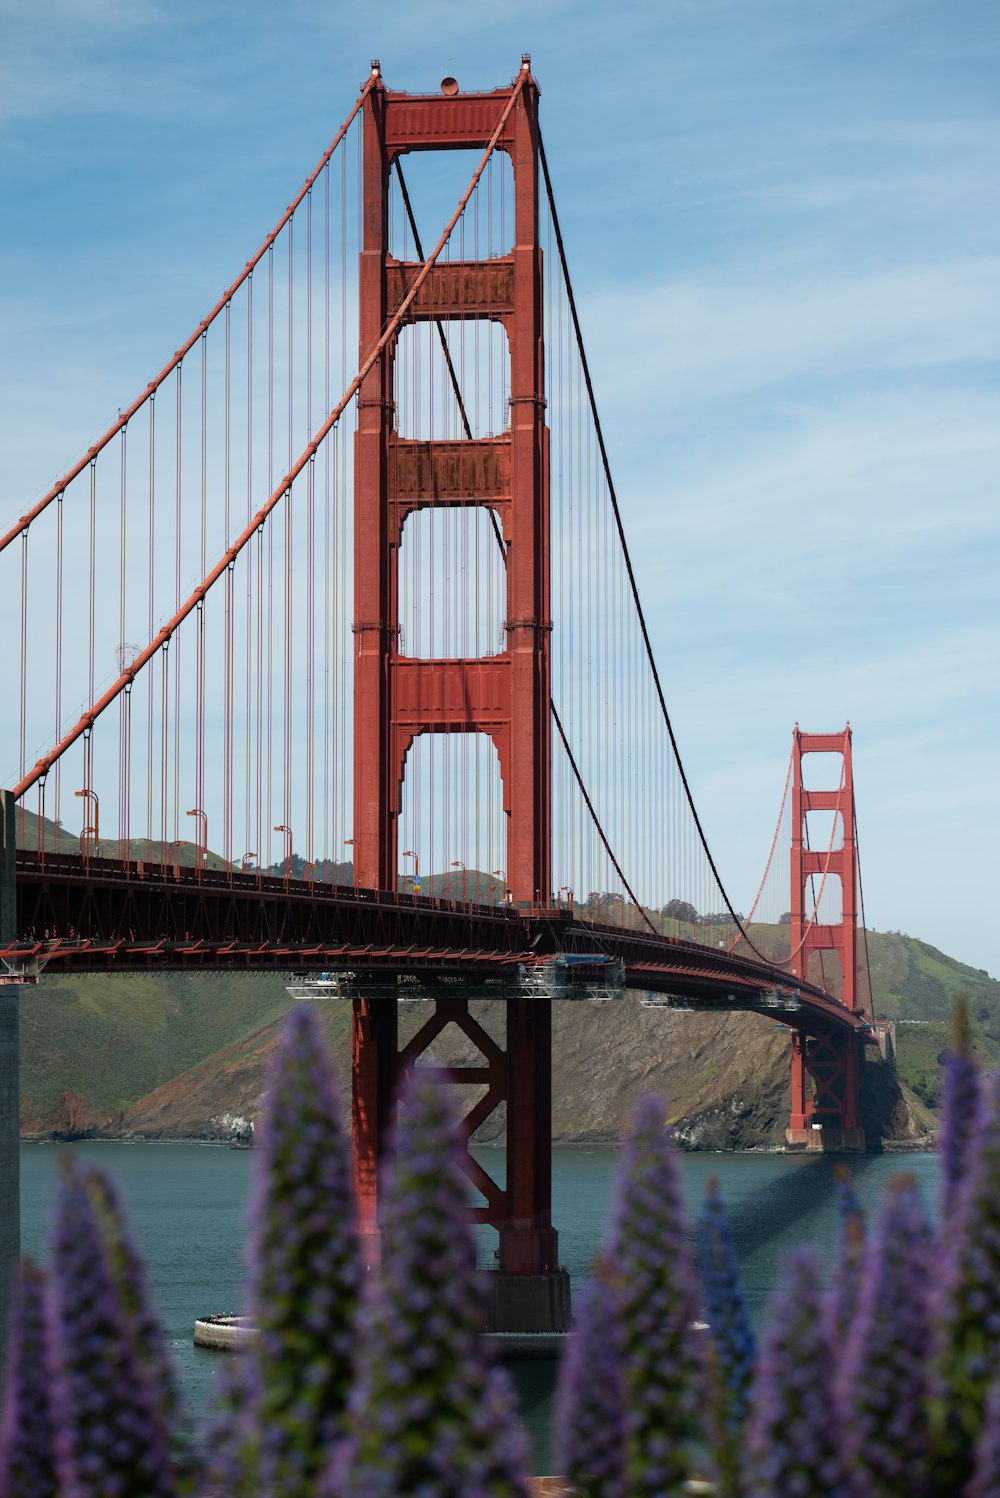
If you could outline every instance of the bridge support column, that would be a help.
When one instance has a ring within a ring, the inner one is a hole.
[[[390,1130],[392,1101],[399,1077],[428,1053],[443,1031],[453,1026],[480,1052],[478,1063],[446,1067],[448,1080],[485,1089],[461,1119],[466,1142],[502,1102],[507,1108],[506,1183],[501,1186],[466,1148],[461,1162],[473,1186],[481,1193],[485,1205],[469,1207],[469,1220],[494,1227],[500,1236],[496,1270],[492,1272],[486,1326],[493,1331],[558,1333],[568,1330],[570,1319],[569,1275],[558,1266],[558,1237],[551,1220],[551,1000],[537,996],[508,998],[506,1048],[491,1036],[470,1013],[467,999],[454,991],[437,997],[428,1018],[401,1050],[397,1049],[396,996],[354,993],[354,1093],[355,1174],[363,1252],[369,1265],[378,1259],[377,1176]]]
[[[19,1015],[20,986],[16,974],[4,972],[0,963],[0,1370],[5,1362],[9,1297],[20,1256]],[[9,792],[0,791],[0,946],[16,937],[15,842],[15,800]]]
[[[359,1227],[364,1262],[371,1264],[378,1259],[377,1193],[377,1174],[390,1127],[392,1106],[396,1085],[398,1017],[397,1002],[394,996],[354,994],[353,998],[352,1035],[352,1116],[354,1155],[354,1175]]]
[[[495,147],[508,156],[513,178],[513,244],[508,254],[431,266],[403,316],[405,325],[436,324],[477,321],[504,328],[509,352],[510,388],[506,431],[454,439],[444,429],[420,439],[400,433],[396,408],[406,410],[406,366],[393,339],[370,367],[360,388],[355,453],[355,561],[354,882],[360,889],[395,890],[398,880],[398,830],[408,753],[420,735],[478,733],[490,737],[499,759],[506,821],[505,880],[512,902],[526,911],[551,899],[551,646],[549,436],[545,422],[544,285],[538,202],[539,175],[538,92],[525,56],[513,106],[508,92],[414,95],[387,91],[378,77],[364,104],[359,322],[361,359],[377,344],[387,319],[424,272],[422,260],[400,261],[389,252],[389,171],[414,151]],[[505,1330],[564,1331],[569,1319],[569,1280],[558,1269],[557,1236],[551,1220],[551,1012],[546,998],[511,996],[506,1053],[471,1019],[464,999],[449,994],[397,1061],[411,1064],[446,1024],[454,1023],[483,1051],[485,1066],[452,1070],[455,1082],[483,1081],[489,1090],[464,1119],[468,1135],[503,1100],[507,1106],[507,1180],[502,1189],[468,1156],[467,1171],[487,1202],[473,1214],[499,1231],[499,1265],[494,1283],[494,1327]],[[406,522],[423,511],[461,508],[488,511],[501,551],[506,583],[503,650],[493,655],[419,658],[401,653],[399,612],[399,556]],[[358,1185],[365,1231],[376,1231],[376,1175],[395,1042],[375,1014],[355,1008],[354,1119]],[[412,846],[426,869],[424,848]]]
[[[507,1174],[504,1215],[495,1223],[499,1230],[499,1265],[493,1277],[491,1329],[498,1331],[560,1332],[568,1330],[570,1319],[569,1275],[558,1264],[558,1237],[551,1218],[551,999],[520,996],[507,1002],[507,1048],[509,1075],[507,1114]]]
[[[857,977],[857,852],[852,763],[852,736],[849,724],[838,734],[805,734],[796,725],[793,739],[790,947],[790,973],[805,980],[822,981],[851,1012],[861,1009]],[[860,1041],[847,1027],[807,1036],[803,1031],[793,1034],[791,1052],[791,1107],[786,1139],[792,1147],[822,1150],[864,1150],[865,1142],[859,1111]],[[809,754],[840,755],[842,766],[839,786],[807,791],[803,778],[802,758]],[[811,848],[807,820],[809,812],[833,813],[833,828],[827,848]],[[819,907],[821,890],[840,883],[840,920],[823,921]],[[825,952],[839,971],[827,974],[823,965]],[[815,957],[818,968],[810,973],[810,958]]]
[[[508,1063],[509,1067],[506,1216],[499,1224],[499,1267],[502,1272],[542,1274],[557,1269],[557,1235],[551,1221],[551,999],[528,997],[508,1001]]]

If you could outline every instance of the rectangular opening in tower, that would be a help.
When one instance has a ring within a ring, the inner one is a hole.
[[[480,317],[412,323],[400,330],[394,362],[394,391],[397,432],[401,437],[434,441],[492,437],[504,432],[509,424],[510,352],[506,331],[501,324]]]
[[[816,924],[820,926],[839,926],[843,918],[843,895],[842,882],[839,875],[829,871],[825,876],[822,871],[809,876],[806,882],[805,913],[807,921],[816,907]]]
[[[479,903],[502,903],[506,886],[507,831],[499,757],[490,736],[477,732],[435,732],[420,734],[413,742],[405,758],[399,824],[398,888],[426,895]]]
[[[804,820],[807,845],[811,851],[824,853],[828,850],[837,851],[843,847],[844,839],[844,818],[842,812],[828,809],[814,809],[806,812]]]
[[[805,753],[802,758],[802,774],[804,787],[810,791],[837,791],[841,786],[844,769],[844,759],[842,753],[818,751]]]
[[[412,261],[423,258],[416,249],[414,231],[401,186],[402,177],[424,257],[435,245],[480,162],[482,151],[463,149],[412,151],[398,157],[398,168],[390,173],[389,230],[390,254],[399,260]],[[444,251],[444,260],[481,260],[506,255],[514,244],[514,204],[513,173],[509,155],[495,150]]]
[[[494,656],[505,650],[506,575],[499,519],[492,511],[477,507],[433,506],[408,515],[404,524],[399,554],[399,650],[402,655],[423,659],[446,659]]]

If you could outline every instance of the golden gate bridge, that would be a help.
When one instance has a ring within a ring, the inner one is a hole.
[[[8,1067],[0,1111],[16,1148],[16,994],[43,973],[289,969],[353,1005],[353,1137],[362,1225],[376,1241],[378,1163],[400,1068],[418,1064],[445,1028],[456,1025],[482,1058],[449,1074],[475,1094],[465,1117],[466,1138],[502,1103],[506,1109],[506,1171],[500,1183],[468,1152],[465,1167],[483,1202],[471,1211],[499,1234],[494,1314],[497,1329],[563,1330],[570,1305],[550,1203],[551,1004],[641,992],[645,1003],[759,1011],[787,1026],[791,1039],[790,1142],[806,1147],[864,1148],[858,1097],[860,1048],[874,1038],[866,957],[859,964],[859,871],[850,732],[795,734],[781,811],[760,887],[746,918],[733,907],[698,817],[669,716],[604,438],[539,121],[539,91],[526,56],[512,84],[491,91],[408,94],[387,89],[377,62],[319,165],[217,304],[95,444],[0,537],[0,622],[11,647],[0,665],[5,713],[0,874],[0,966]],[[429,156],[454,175],[454,210],[436,235],[420,236],[421,176]],[[402,998],[427,1000],[429,1019],[401,1046],[397,1011]],[[495,1035],[475,1015],[478,998],[502,999],[507,1025]],[[802,766],[820,755],[827,783],[807,788]]]

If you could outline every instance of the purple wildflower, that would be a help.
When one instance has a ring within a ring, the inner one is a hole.
[[[177,1467],[191,1466],[193,1462],[191,1434],[184,1428],[185,1420],[179,1396],[175,1369],[161,1322],[154,1308],[145,1266],[128,1226],[120,1196],[112,1180],[100,1171],[85,1172],[82,1179],[90,1198],[124,1315],[128,1333],[135,1356],[144,1367],[152,1387],[158,1391],[158,1397],[172,1440]]]
[[[977,1117],[981,1102],[981,1088],[978,1070],[973,1058],[968,996],[963,993],[956,996],[952,1019],[951,1043],[943,1059],[941,1095],[942,1128],[940,1142],[941,1174],[941,1221],[946,1224],[952,1221],[957,1205],[958,1194],[966,1171],[971,1140],[975,1133]]]
[[[358,1336],[365,1353],[350,1405],[351,1435],[338,1453],[323,1488],[329,1498],[487,1498],[527,1498],[526,1444],[509,1381],[502,1369],[494,1368],[483,1335],[484,1303],[465,1206],[467,1185],[459,1161],[456,1125],[445,1077],[419,1069],[408,1080],[402,1092],[399,1124],[382,1190],[381,1265],[366,1281]]]
[[[265,1491],[286,1498],[313,1498],[321,1471],[341,1434],[352,1375],[360,1270],[355,1229],[350,1141],[343,1129],[327,1047],[315,1013],[304,1006],[289,1012],[271,1067],[255,1158],[250,1213],[248,1312],[258,1333],[238,1377],[231,1380],[225,1399],[230,1429],[216,1430],[214,1478],[228,1470],[227,1490],[240,1491],[233,1474],[242,1470],[251,1492]]]
[[[679,1186],[672,1134],[666,1127],[663,1101],[648,1096],[639,1102],[617,1182],[615,1204],[607,1258],[613,1269],[613,1284],[622,1319],[622,1363],[626,1489],[631,1498],[660,1498],[678,1491],[692,1472],[692,1448],[702,1394],[703,1366],[693,1327],[698,1311],[694,1272]]]
[[[756,1354],[756,1344],[740,1282],[737,1260],[716,1181],[711,1181],[699,1225],[698,1238],[700,1275],[705,1295],[705,1313],[709,1327],[710,1406],[712,1411],[713,1443],[721,1493],[726,1495],[738,1493],[739,1454]]]
[[[860,1296],[837,1379],[843,1413],[845,1448],[862,1491],[871,1498],[928,1498],[933,1491],[927,1402],[930,1343],[928,1292],[932,1269],[931,1238],[916,1182],[910,1175],[892,1181],[884,1201],[878,1230],[865,1254]]]
[[[812,1251],[803,1248],[786,1257],[779,1288],[772,1300],[767,1330],[764,1335],[751,1398],[743,1494],[749,1498],[849,1498],[851,1486],[843,1455],[843,1432],[829,1385],[834,1356],[818,1266]]]
[[[987,1401],[986,1415],[977,1447],[974,1474],[964,1493],[964,1498],[1000,1498],[1000,1376],[992,1385]]]
[[[594,1276],[580,1294],[574,1330],[561,1364],[554,1422],[556,1465],[572,1489],[584,1498],[625,1498],[624,1469],[623,1397],[620,1337],[620,1313],[605,1263],[597,1263]]]
[[[66,1498],[172,1498],[178,1490],[170,1448],[167,1401],[149,1360],[140,1353],[129,1320],[130,1295],[122,1293],[117,1265],[101,1230],[92,1173],[70,1168],[65,1174],[58,1197],[53,1241],[50,1328],[54,1367],[53,1394],[56,1464]]]
[[[954,1221],[943,1225],[939,1243],[939,1291],[934,1308],[935,1352],[931,1407],[936,1466],[946,1491],[959,1492],[972,1475],[973,1453],[983,1428],[987,1395],[1000,1362],[1000,1068],[992,1074],[967,1150],[968,1162],[964,1180],[956,1193]]]
[[[26,1259],[22,1264],[10,1311],[11,1315],[2,1416],[0,1420],[0,1498],[56,1498],[59,1489],[53,1453],[54,1429],[50,1398],[50,1368],[46,1352],[48,1337],[45,1314],[46,1279],[41,1268]]]

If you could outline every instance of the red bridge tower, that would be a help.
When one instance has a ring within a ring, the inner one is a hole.
[[[794,728],[793,747],[791,873],[791,973],[802,978],[821,977],[810,973],[811,955],[831,950],[839,958],[842,1003],[853,1011],[860,1009],[857,974],[857,849],[852,767],[852,737],[849,723],[841,734],[806,734]],[[855,1034],[841,1030],[810,1034],[801,1028],[792,1034],[792,1100],[787,1142],[814,1149],[855,1151],[866,1148],[859,1110],[860,1042]],[[806,791],[803,784],[802,758],[811,753],[837,754],[843,759],[839,788]],[[807,906],[806,881],[832,878],[839,879],[842,893],[840,922],[821,924],[811,903]],[[828,849],[809,848],[806,820],[809,811],[832,811],[842,830],[842,841],[838,847],[835,827]]]
[[[434,264],[403,322],[487,319],[505,328],[510,354],[510,426],[497,438],[430,441],[402,438],[395,428],[396,342],[389,343],[360,386],[355,465],[355,624],[354,877],[357,887],[391,892],[397,885],[397,831],[407,754],[418,734],[480,732],[490,736],[499,756],[507,827],[507,882],[513,901],[524,909],[550,898],[550,657],[548,432],[545,425],[542,272],[538,211],[537,89],[526,58],[517,84],[493,92],[422,95],[389,92],[378,78],[364,105],[363,228],[359,296],[361,359],[373,348],[422,267],[390,256],[388,209],[389,173],[395,158],[412,151],[486,148],[516,93],[496,145],[511,158],[514,186],[514,244],[510,254],[485,260]],[[464,1121],[468,1134],[502,1101],[507,1107],[507,1184],[499,1188],[469,1157],[467,1171],[488,1202],[474,1214],[499,1229],[499,1259],[494,1311],[496,1329],[562,1330],[569,1321],[568,1278],[558,1269],[557,1236],[551,1222],[551,1000],[535,996],[508,999],[505,1053],[471,1019],[464,998],[440,998],[430,1021],[399,1055],[395,996],[359,990],[354,995],[353,1119],[357,1184],[363,1229],[375,1235],[377,1215],[377,1167],[399,1068],[412,1063],[447,1023],[456,1023],[483,1053],[483,1068],[462,1068],[461,1081],[482,1080],[490,1090]],[[492,657],[422,660],[399,654],[398,557],[405,517],[431,506],[489,507],[499,517],[506,569],[506,649]]]

